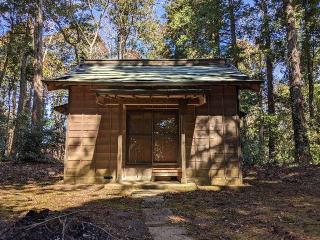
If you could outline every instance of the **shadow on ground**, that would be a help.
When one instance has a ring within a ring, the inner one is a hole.
[[[183,226],[188,230],[189,235],[196,239],[289,239],[293,240],[306,239],[320,239],[320,167],[313,166],[306,169],[279,169],[270,170],[253,168],[246,170],[245,186],[237,188],[222,188],[217,192],[217,188],[207,187],[201,187],[197,190],[193,191],[158,193],[164,196],[163,207],[171,209],[173,213],[169,218],[172,225]],[[8,184],[0,186],[0,193],[2,197],[0,201],[0,229],[11,227],[22,219],[29,210],[50,209],[49,215],[41,220],[37,219],[33,222],[29,222],[23,227],[30,227],[30,225],[51,217],[62,216],[56,220],[57,232],[61,239],[65,219],[70,220],[70,229],[78,229],[73,226],[72,221],[76,222],[76,226],[82,226],[84,222],[88,222],[102,229],[89,228],[89,232],[96,232],[105,230],[117,239],[151,239],[150,235],[146,227],[142,209],[141,199],[113,192],[101,185],[83,186],[68,189],[54,185],[41,186],[39,182],[35,184],[13,185]],[[72,213],[70,217],[64,218],[62,215]],[[11,239],[8,237],[3,234],[1,239]],[[91,239],[108,239],[100,236]],[[31,237],[21,239],[40,239]],[[37,228],[32,228],[33,232],[37,232]],[[19,239],[17,234],[14,239]],[[39,231],[45,233],[45,229]],[[38,231],[36,237],[40,236]],[[65,231],[66,235],[71,234]]]
[[[30,183],[36,183],[41,185],[50,183],[51,184],[61,181],[63,178],[63,162],[56,161],[49,163],[24,163],[8,161],[9,162],[0,162],[0,186],[13,185],[22,185]]]

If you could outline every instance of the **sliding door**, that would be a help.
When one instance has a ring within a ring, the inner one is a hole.
[[[153,164],[164,164],[169,163],[167,164],[177,163],[178,155],[178,135],[179,131],[178,124],[178,114],[173,111],[158,111],[153,113]]]
[[[152,164],[152,112],[142,111],[128,111],[127,118],[127,164]]]
[[[159,111],[161,110],[151,110],[147,111],[127,111],[127,164],[151,164],[155,165],[176,164],[178,160],[178,156],[179,140],[178,136],[179,132],[178,115],[177,111],[167,110]]]

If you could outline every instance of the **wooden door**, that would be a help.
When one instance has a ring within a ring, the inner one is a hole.
[[[128,111],[127,118],[127,164],[161,165],[172,164],[177,164],[178,160],[178,156],[179,140],[178,136],[179,132],[178,115],[177,111],[167,110],[162,111],[158,110],[147,110],[145,111]]]
[[[128,111],[127,126],[127,164],[152,164],[152,112],[142,111]]]
[[[178,123],[178,114],[174,111],[155,111],[153,114],[153,165],[166,164],[173,164],[177,163],[178,157],[178,136],[179,132]]]

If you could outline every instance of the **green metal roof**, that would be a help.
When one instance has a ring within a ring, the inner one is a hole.
[[[252,80],[247,76],[243,74],[230,64],[226,63],[223,59],[197,59],[193,60],[118,60],[89,60],[82,63],[73,71],[64,76],[50,80],[43,81],[47,83],[68,84],[95,84],[118,85],[129,84],[138,86],[148,84],[156,85],[159,84],[171,85],[206,84],[213,84],[218,82],[223,83],[233,83],[237,82],[256,83],[261,81]]]

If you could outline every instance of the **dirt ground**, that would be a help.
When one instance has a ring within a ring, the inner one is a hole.
[[[286,239],[290,240],[309,239],[320,239],[320,166],[313,166],[306,169],[296,168],[281,168],[269,169],[255,168],[245,169],[245,186],[237,188],[220,188],[202,187],[195,191],[170,193],[164,193],[164,207],[171,209],[174,214],[170,217],[172,225],[183,226],[188,230],[189,235],[195,239],[263,239]],[[70,186],[61,184],[63,168],[62,164],[39,164],[15,165],[11,163],[0,163],[0,239],[152,239],[144,222],[141,200],[125,193],[113,192],[101,185],[92,185]]]
[[[126,193],[115,193],[105,188],[104,185],[66,185],[62,184],[63,167],[59,164],[30,164],[24,165],[20,164],[16,165],[7,162],[5,163],[0,163],[0,239],[16,239],[34,240],[57,239],[151,239],[150,235],[144,223],[141,208],[141,200],[128,197]],[[39,226],[33,227],[37,223],[46,221],[51,220]],[[66,227],[65,236],[62,237],[62,233]]]
[[[172,220],[179,224],[183,224],[189,229],[189,233],[196,239],[258,239],[260,240],[281,239],[285,240],[320,239],[320,167],[313,166],[306,169],[293,168],[276,169],[264,169],[254,168],[245,170],[245,182],[246,186],[236,189],[224,189],[215,192],[210,190],[210,188],[204,188],[196,191],[179,194],[166,194],[167,206],[173,210],[176,215]]]

